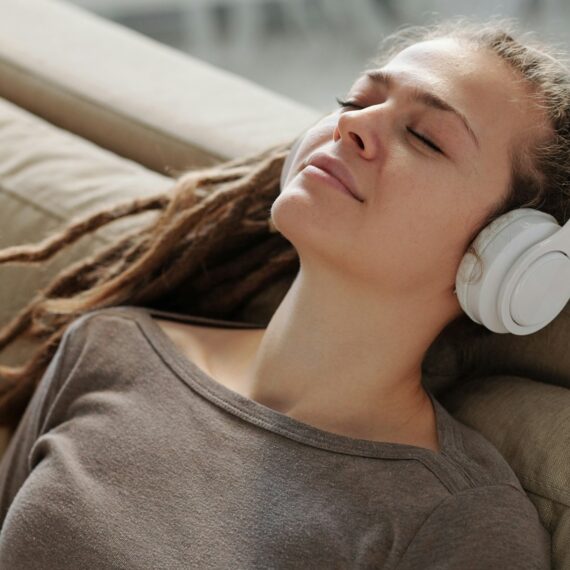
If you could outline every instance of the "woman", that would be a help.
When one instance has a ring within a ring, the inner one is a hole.
[[[0,413],[18,428],[0,465],[0,567],[15,568],[550,568],[549,537],[513,471],[495,448],[478,433],[452,418],[422,384],[421,362],[440,331],[463,315],[453,290],[459,264],[481,230],[500,215],[515,208],[538,207],[565,224],[568,152],[569,81],[566,69],[549,53],[506,32],[506,22],[480,25],[462,19],[428,27],[404,29],[387,39],[384,51],[353,84],[339,110],[325,116],[292,145],[181,177],[174,193],[86,220],[38,247],[10,248],[1,261],[44,259],[82,234],[119,217],[152,208],[165,209],[157,223],[62,275],[5,328],[3,346],[27,330],[47,341],[24,369],[0,369],[6,381]],[[190,317],[182,324],[148,305],[183,292],[189,300],[187,312],[223,316],[233,312],[277,275],[294,270],[293,282],[266,328]],[[340,168],[341,184],[321,169]]]

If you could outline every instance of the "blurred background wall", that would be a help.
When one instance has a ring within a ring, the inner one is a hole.
[[[493,15],[518,18],[523,29],[536,31],[540,37],[570,50],[570,40],[567,33],[570,22],[570,0],[506,0],[502,1],[428,0],[424,1],[402,0],[67,0],[73,3],[205,61],[254,81],[259,84],[324,112],[335,109],[335,96],[343,96],[375,51],[382,37],[404,24],[426,24],[456,15],[474,16],[480,19]]]

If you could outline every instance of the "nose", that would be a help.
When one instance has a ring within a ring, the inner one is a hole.
[[[364,149],[365,145],[360,135],[353,131],[348,130],[346,135],[342,135],[349,137],[354,140],[360,149]],[[336,142],[342,137],[338,125],[337,126],[333,134],[333,138]]]
[[[367,116],[366,109],[355,111],[344,111],[338,117],[336,125],[333,131],[333,141],[343,140],[355,146],[362,157],[370,159],[374,157],[378,147],[378,142],[372,126],[374,122],[371,117]]]

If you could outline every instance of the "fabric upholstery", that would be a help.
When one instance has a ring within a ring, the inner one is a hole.
[[[10,100],[57,125],[150,168],[169,175],[178,170],[215,163],[219,160],[260,151],[271,145],[289,141],[315,121],[320,113],[298,102],[272,92],[244,78],[213,66],[136,32],[99,17],[73,4],[55,0],[2,0],[2,16],[0,20],[0,96]]]

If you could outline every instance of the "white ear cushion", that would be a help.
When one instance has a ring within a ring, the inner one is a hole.
[[[507,273],[515,261],[531,247],[551,235],[556,228],[560,228],[555,218],[549,214],[530,208],[521,208],[505,213],[483,229],[478,235],[473,244],[481,259],[482,273],[475,282],[477,259],[472,253],[466,253],[459,266],[456,278],[456,286],[457,296],[461,306],[471,319],[496,332],[509,332],[499,319],[498,302],[500,288]]]
[[[280,178],[280,187],[282,191],[288,178],[299,148],[307,133],[307,129],[295,140],[284,162]],[[327,127],[329,126],[333,128],[337,125],[339,119],[340,109],[338,109],[333,112],[322,117],[317,121],[321,127]]]
[[[481,230],[473,242],[474,249],[478,252],[481,258],[490,241],[494,239],[496,235],[501,233],[503,229],[509,225],[515,220],[525,217],[530,209],[516,209],[508,212],[499,217]],[[464,291],[466,286],[468,279],[475,277],[474,271],[477,263],[477,259],[473,254],[469,253],[464,256],[458,268],[456,283],[456,289],[459,296],[460,290]]]
[[[283,167],[281,172],[280,183],[280,187],[282,191],[288,178],[288,177],[296,155],[299,147],[304,137],[304,133],[295,140],[284,162]]]

